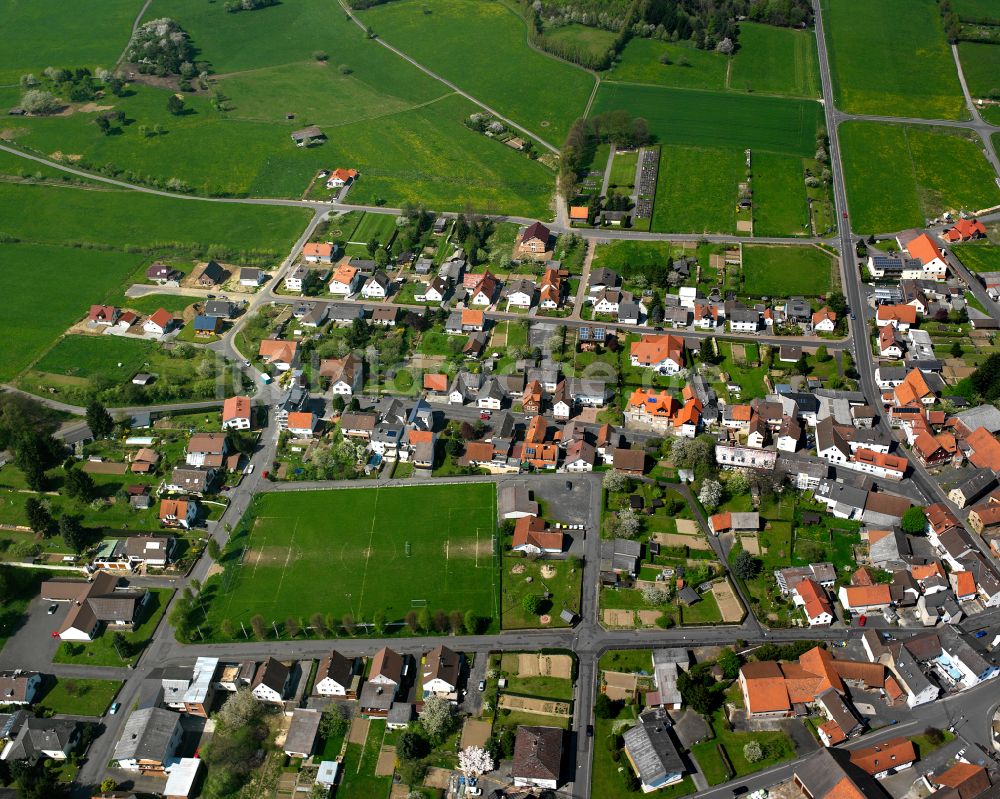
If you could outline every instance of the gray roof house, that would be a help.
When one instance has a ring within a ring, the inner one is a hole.
[[[623,733],[625,749],[629,760],[632,764],[641,783],[644,792],[649,792],[679,782],[683,777],[686,770],[670,730],[672,725],[666,711],[660,708],[651,708],[640,714],[637,724]]]
[[[322,715],[319,710],[302,708],[297,708],[293,711],[290,724],[282,750],[290,757],[308,758],[312,755],[318,733]]]
[[[600,570],[606,572],[626,573],[634,576],[638,571],[639,561],[641,554],[641,543],[627,539],[617,538],[610,541],[601,541],[601,555]]]
[[[50,758],[58,760],[65,759],[75,744],[78,736],[77,722],[65,719],[27,718],[14,739],[7,744],[0,755],[0,760],[9,761],[25,761],[32,764],[43,758]]]
[[[136,710],[131,714],[116,745],[112,759],[117,762],[120,768],[144,771],[162,771],[167,761],[174,756],[183,734],[180,714],[161,708],[153,707]]]

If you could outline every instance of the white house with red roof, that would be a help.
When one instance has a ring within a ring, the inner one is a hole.
[[[329,189],[341,188],[354,182],[358,175],[357,170],[353,169],[337,168],[331,172],[326,182],[326,187]]]
[[[247,430],[251,429],[251,401],[249,397],[243,396],[236,396],[225,399],[223,407],[222,418],[222,429]]]
[[[143,326],[144,332],[151,334],[160,336],[164,335],[172,329],[174,324],[174,316],[161,307],[156,312],[151,315],[146,321]]]

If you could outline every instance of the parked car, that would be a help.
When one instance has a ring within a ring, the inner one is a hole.
[[[48,616],[49,615],[54,615],[58,608],[59,607],[55,604],[51,604],[53,605],[50,605],[47,611]]]
[[[867,615],[860,615],[858,618],[857,623],[859,627],[865,627],[867,620]]]
[[[488,410],[483,410],[480,414],[480,419],[485,421],[491,419],[491,412]]]
[[[114,702],[111,706],[109,710],[109,715],[114,715],[117,713],[121,706],[119,702]]]
[[[485,684],[486,686],[485,680],[480,680],[478,684],[478,690],[481,692],[485,690]]]
[[[979,639],[984,637],[988,634],[986,630],[980,630],[975,633],[975,638]]]

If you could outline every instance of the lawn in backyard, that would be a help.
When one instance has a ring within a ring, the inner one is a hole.
[[[104,715],[121,686],[121,682],[116,680],[47,677],[40,698],[36,698],[36,704],[55,713],[99,717]]]
[[[0,243],[0,260],[8,276],[5,304],[0,308],[0,336],[8,343],[7,354],[0,369],[0,380],[10,380],[36,358],[68,327],[82,318],[92,303],[102,303],[120,292],[122,283],[144,259],[143,255],[111,251],[79,249],[62,246]],[[45,286],[45,302],[38,302],[38,286]],[[27,308],[33,308],[32,313],[24,313]]]
[[[386,730],[386,723],[384,719],[372,719],[369,723],[367,738],[364,744],[348,743],[340,771],[342,776],[337,789],[337,799],[371,799],[384,796],[388,793],[392,782],[391,777],[375,777],[375,770],[381,750]]]
[[[556,146],[560,146],[571,123],[584,112],[595,79],[585,70],[532,49],[528,44],[525,24],[516,11],[502,3],[485,3],[472,0],[438,0],[424,13],[426,5],[416,0],[401,0],[370,8],[359,15],[364,23],[371,26],[378,36],[481,101]]]
[[[53,662],[101,666],[115,666],[120,667],[130,664],[134,665],[151,638],[170,601],[173,593],[173,589],[149,589],[150,596],[140,614],[141,621],[133,631],[123,633],[129,650],[120,655],[114,644],[114,631],[104,629],[97,638],[90,642],[62,642],[53,657]]]
[[[92,69],[96,65],[112,68],[129,38],[133,20],[142,7],[142,0],[107,0],[86,11],[86,35],[80,35],[81,18],[67,12],[63,0],[33,0],[27,3],[16,0],[1,0],[0,5],[0,29],[9,32],[0,51],[0,84],[16,84],[21,75],[27,73],[40,74],[47,66],[56,65],[68,67],[86,66]]]
[[[635,792],[628,792],[619,769],[629,769],[630,765],[625,757],[621,757],[618,762],[613,761],[607,742],[609,737],[613,732],[620,733],[632,725],[635,711],[633,707],[625,707],[617,719],[595,719],[593,757],[591,779],[591,795],[603,799],[630,799],[636,796]],[[654,795],[659,799],[674,799],[692,794],[697,790],[690,775],[686,775],[679,783],[657,790]]]
[[[717,785],[730,779],[728,771],[717,751],[717,746],[723,746],[738,778],[770,767],[795,756],[795,746],[787,734],[779,731],[770,732],[766,731],[750,733],[726,731],[720,711],[716,711],[709,722],[715,737],[692,746],[691,753],[697,761],[710,785]],[[755,763],[748,762],[744,756],[743,746],[751,740],[757,741],[768,755]]]
[[[734,57],[728,87],[735,91],[751,91],[757,94],[773,94],[817,98],[820,94],[819,70],[814,31],[743,22],[739,30],[739,48]]]
[[[840,126],[841,148],[852,226],[855,231],[879,233],[923,226],[927,220],[949,210],[973,211],[1000,203],[1000,189],[996,185],[994,172],[982,154],[980,141],[968,134],[950,129],[850,121]]]
[[[742,270],[743,280],[743,294],[752,297],[808,296],[813,297],[824,295],[830,291],[834,260],[823,250],[810,246],[786,246],[744,245]]]
[[[745,173],[745,158],[742,152],[733,149],[662,146],[656,194],[651,228],[658,232],[675,232],[731,234],[735,232],[736,213],[735,209],[738,196],[738,185]]]
[[[967,115],[954,61],[948,46],[936,0],[884,0],[874,3],[863,0],[822,0],[823,17],[837,107],[849,113],[942,119],[963,119]]]
[[[809,209],[804,181],[803,159],[799,156],[760,152],[753,156],[753,206],[755,235],[766,236],[808,235],[810,231],[809,218]]]
[[[1000,247],[986,242],[968,244],[952,246],[952,252],[966,268],[975,273],[982,272],[1000,272]]]
[[[222,619],[229,619],[239,632],[240,621],[249,629],[251,616],[262,614],[267,625],[290,616],[308,618],[315,612],[330,614],[338,620],[346,613],[369,620],[376,611],[385,611],[389,622],[398,622],[423,602],[432,611],[470,610],[484,618],[497,619],[498,576],[493,554],[496,490],[493,484],[473,484],[260,494],[231,540],[222,561],[226,572],[208,582],[207,633],[218,639]],[[338,579],[330,580],[331,568]]]
[[[700,593],[701,600],[690,606],[680,606],[681,623],[685,625],[722,624],[722,616],[716,598],[710,590]]]
[[[718,147],[737,148],[742,156],[744,148],[810,156],[814,154],[816,135],[821,117],[821,106],[815,101],[746,94],[686,90],[655,86],[602,83],[595,100],[591,115],[611,110],[623,109],[648,120],[650,133],[662,144],[705,148]]]
[[[351,242],[366,244],[373,239],[383,245],[387,244],[396,231],[395,216],[390,214],[365,213],[350,237]]]

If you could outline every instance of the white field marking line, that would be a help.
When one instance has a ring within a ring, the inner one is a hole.
[[[363,600],[367,578],[368,566],[370,560],[375,529],[378,497],[380,489],[376,486],[375,491],[375,499],[372,514],[372,521],[369,539],[369,543],[365,560],[365,564],[358,606],[360,615],[360,610],[363,606]],[[352,613],[354,608],[351,608]]]
[[[275,594],[273,602],[277,602],[280,595],[280,590],[290,562],[292,554],[294,541],[297,530],[298,520],[297,516],[293,527],[293,531],[288,544],[288,549],[286,558]]]

